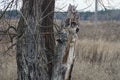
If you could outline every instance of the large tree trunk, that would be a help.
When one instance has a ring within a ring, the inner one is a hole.
[[[53,46],[52,47],[48,46],[47,48],[47,44],[50,45],[52,44],[49,43],[52,39],[53,43],[52,41],[53,44],[54,42],[53,34],[46,35],[47,37],[51,36],[50,38],[46,38],[44,34],[45,34],[45,31],[48,31],[53,32],[52,26],[50,29],[44,29],[45,26],[52,25],[51,23],[52,23],[53,16],[52,14],[51,22],[46,25],[43,23],[47,23],[45,21],[49,19],[46,16],[45,20],[42,20],[44,13],[42,12],[46,9],[40,9],[43,8],[43,3],[44,4],[45,4],[44,6],[48,5],[44,3],[49,0],[23,0],[22,15],[21,19],[20,20],[18,26],[18,30],[17,35],[18,33],[17,42],[17,55],[16,55],[18,71],[18,80],[50,80],[49,70],[48,65],[49,62],[47,57],[46,50],[47,49],[51,50],[51,54],[52,52],[53,54],[54,44],[51,45]],[[49,10],[51,11],[52,9],[52,12],[54,8],[53,8]]]

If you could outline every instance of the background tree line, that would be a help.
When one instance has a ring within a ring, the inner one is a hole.
[[[101,21],[106,20],[118,20],[119,22],[120,18],[120,15],[119,17],[120,13],[120,9],[115,9],[117,10],[104,10],[98,11],[98,20],[103,20]],[[90,21],[94,20],[94,12],[86,11],[88,12],[79,12],[80,19],[83,20],[92,20]],[[19,11],[15,10],[8,10],[6,13],[4,18],[10,19],[8,18],[12,19],[10,18],[17,19],[20,17]],[[55,12],[54,18],[57,19],[64,19],[67,14],[67,12]],[[3,11],[0,11],[0,15],[2,12]]]

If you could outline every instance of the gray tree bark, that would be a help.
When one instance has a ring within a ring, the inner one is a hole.
[[[50,79],[52,75],[53,63],[53,58],[54,54],[55,44],[54,32],[53,28],[54,14],[54,8],[55,0],[44,0],[43,2],[42,9],[43,15],[42,16],[43,20],[42,21],[42,25],[44,28],[43,29],[45,34],[46,33],[45,35],[44,33],[45,42],[46,53],[47,53],[48,64],[49,68],[48,66],[49,71]]]
[[[46,48],[48,49],[50,47],[45,47],[48,45],[46,44],[50,45],[49,42],[51,42],[46,40],[44,33],[45,35],[45,31],[44,26],[48,26],[52,21],[48,24],[46,25],[42,25],[45,23],[43,19],[44,16],[42,16],[46,14],[42,12],[46,9],[41,9],[44,7],[42,6],[47,6],[47,4],[45,5],[42,4],[46,3],[44,2],[49,0],[23,0],[22,15],[22,16],[19,22],[18,26],[17,35],[18,33],[17,42],[17,55],[16,53],[18,76],[18,80],[50,80],[50,75],[49,71],[50,69],[48,65],[49,61],[48,60],[47,51],[46,53]],[[53,39],[54,42],[53,34],[48,40]],[[49,28],[51,29],[47,29],[51,32],[53,29],[53,27]],[[54,46],[54,44],[52,44],[52,49]],[[52,10],[53,12],[53,7],[50,11]],[[49,34],[48,38],[50,36]],[[55,52],[53,51],[52,51],[50,52]],[[46,20],[48,19],[47,17]],[[52,43],[54,43],[53,41]],[[52,16],[53,18],[53,15]]]
[[[52,80],[64,80],[66,71],[67,70],[66,66],[65,66],[63,61],[65,53],[66,53],[66,49],[67,45],[66,47],[67,41],[67,34],[62,32],[60,32],[59,35],[60,36],[57,44],[55,48],[55,52],[54,61],[54,65],[52,77]]]

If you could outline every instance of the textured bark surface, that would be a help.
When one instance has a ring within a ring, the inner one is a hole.
[[[67,38],[66,34],[62,33],[58,35],[60,36],[60,40],[59,42],[58,40],[58,43],[55,48],[55,52],[54,61],[54,66],[53,71],[52,80],[64,80],[66,69],[65,65],[62,63],[64,55],[65,55],[66,47],[67,40],[66,42]],[[60,42],[61,41],[63,42]]]
[[[52,74],[53,62],[53,58],[55,46],[54,29],[53,31],[53,27],[54,15],[54,8],[55,0],[44,0],[43,2],[42,9],[42,13],[43,11],[42,16],[43,19],[42,20],[42,25],[44,28],[43,29],[45,34],[46,33],[45,35],[44,33],[45,42],[46,53],[47,53],[48,64],[49,68],[48,66],[50,77],[51,79]]]
[[[46,44],[50,45],[52,44],[47,43],[45,36],[43,35],[45,31],[43,28],[43,27],[47,25],[42,26],[42,24],[45,22],[42,22],[43,14],[42,9],[41,9],[45,1],[48,1],[46,0],[23,0],[22,15],[23,15],[20,20],[18,26],[18,30],[17,35],[18,33],[17,42],[17,55],[16,55],[18,71],[18,80],[50,80],[49,69],[47,65],[48,65],[48,61],[46,51]],[[53,30],[51,27],[49,30]],[[51,39],[53,36],[53,35],[49,38]],[[48,26],[50,24],[49,22]],[[44,6],[46,6],[45,4]]]
[[[52,80],[64,80],[65,73],[66,69],[65,66],[60,62],[63,60],[63,56],[65,52],[66,44],[65,43],[63,44],[58,44],[56,47],[56,52],[54,53],[57,53],[55,59],[55,60],[53,71],[54,69],[53,74]],[[58,51],[59,51],[59,52],[58,53]]]
[[[69,53],[66,64],[67,66],[67,68],[65,76],[65,80],[70,80],[71,79],[71,75],[74,63],[75,58],[75,54],[74,53],[76,40],[75,38],[73,39],[72,40],[69,44],[70,44]]]

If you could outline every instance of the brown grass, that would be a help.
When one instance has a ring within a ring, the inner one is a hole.
[[[2,34],[1,36],[0,34],[0,39],[2,39],[0,42],[0,80],[16,80],[17,76],[17,69],[16,66],[17,68],[16,64],[15,53],[15,48],[11,48],[7,53],[3,53],[11,46],[10,39],[7,35],[3,35],[3,34],[4,33],[0,33],[1,34]],[[16,20],[0,20],[0,30],[6,30],[9,26],[10,25],[15,26],[15,28],[17,24]]]
[[[5,56],[1,59],[0,60],[2,60],[2,65],[0,67],[0,80],[16,80],[17,78],[17,67],[16,69],[17,65],[16,67],[16,61],[15,56],[11,57],[9,56]]]
[[[76,50],[76,59],[75,64],[73,70],[72,76],[73,80],[119,80],[120,78],[120,39],[119,35],[120,31],[120,24],[117,22],[102,22],[104,23],[99,23],[99,27],[94,27],[94,25],[90,23],[86,23],[81,24],[79,36],[79,40],[77,41]]]

